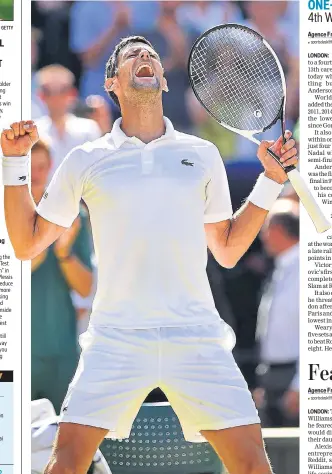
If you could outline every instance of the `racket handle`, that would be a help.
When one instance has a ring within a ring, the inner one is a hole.
[[[305,182],[300,174],[297,169],[293,169],[287,173],[288,178],[306,210],[313,222],[315,226],[318,233],[324,232],[331,228],[331,224],[326,218],[311,193]]]

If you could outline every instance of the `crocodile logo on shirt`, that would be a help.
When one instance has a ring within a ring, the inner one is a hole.
[[[188,159],[184,159],[180,162],[184,165],[193,167],[194,165],[194,163],[188,161]]]
[[[26,176],[20,176],[18,179],[21,181],[25,181],[26,180]]]

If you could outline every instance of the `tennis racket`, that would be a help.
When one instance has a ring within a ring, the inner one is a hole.
[[[261,35],[250,28],[235,24],[223,24],[215,27],[207,31],[196,40],[191,50],[188,63],[188,72],[192,89],[196,97],[210,115],[222,126],[245,137],[259,146],[260,142],[254,135],[268,130],[280,119],[282,136],[285,137],[285,119],[286,85],[282,67],[274,51]],[[286,172],[290,181],[313,222],[318,232],[323,232],[331,228],[331,223],[327,220],[295,166],[284,167],[278,156],[268,148],[268,152]]]

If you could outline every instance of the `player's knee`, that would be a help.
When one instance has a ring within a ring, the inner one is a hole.
[[[236,452],[233,453],[233,457],[232,461],[229,466],[225,465],[227,466],[230,474],[272,474],[272,472],[264,447],[252,446],[250,450],[245,447],[243,449],[239,448]]]
[[[46,468],[44,472],[44,474],[86,474],[86,470],[85,470],[79,466],[74,464],[72,461],[67,461],[59,459],[58,460],[55,456],[49,463]]]
[[[250,471],[250,474],[273,474],[271,468],[268,463],[264,463],[264,464],[256,466]]]
[[[236,474],[272,474],[272,471],[264,449],[259,449],[255,450],[240,461],[242,461]]]
[[[248,461],[241,464],[235,474],[272,474],[272,470],[267,462],[259,464],[256,463],[252,464],[252,463]]]
[[[273,473],[270,466],[266,461],[264,464],[254,466],[252,470],[248,471],[248,474],[273,474]]]

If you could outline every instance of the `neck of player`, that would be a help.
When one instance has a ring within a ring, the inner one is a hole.
[[[162,104],[154,104],[154,106],[142,106],[142,104],[136,107],[130,106],[131,107],[121,106],[122,119],[121,126],[122,131],[129,137],[135,136],[145,143],[148,143],[160,137],[165,134],[165,125],[163,117],[163,113]]]

